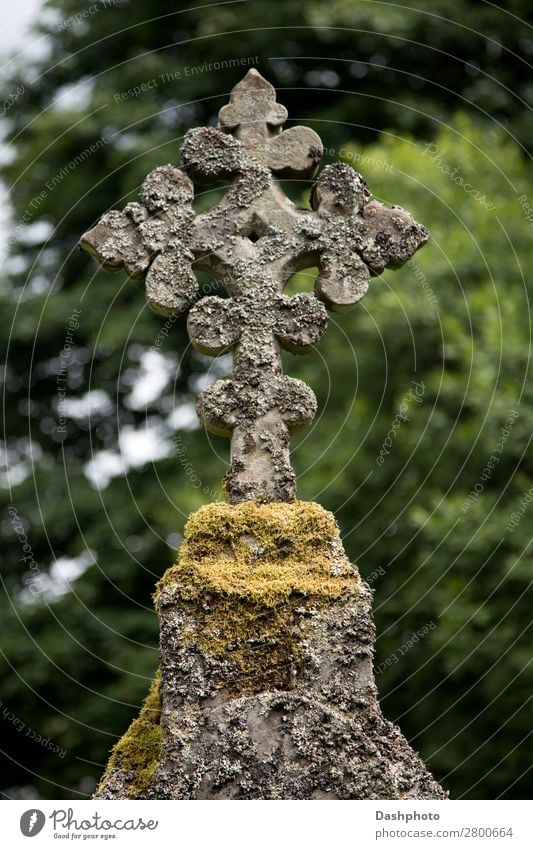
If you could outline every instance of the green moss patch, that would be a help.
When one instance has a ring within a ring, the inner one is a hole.
[[[259,504],[251,501],[239,504],[215,503],[201,508],[188,519],[178,563],[164,574],[157,588],[156,597],[167,586],[177,582],[190,598],[208,590],[228,596],[238,596],[266,606],[276,606],[294,594],[326,599],[339,597],[359,583],[347,561],[343,564],[343,550],[334,516],[315,503],[305,502]]]
[[[140,711],[139,715],[131,724],[123,736],[112,749],[106,772],[101,783],[101,787],[106,784],[114,771],[119,771],[131,780],[128,791],[128,797],[137,798],[146,791],[153,777],[160,757],[161,747],[161,729],[160,725],[161,709],[160,689],[161,679],[160,671],[158,671]]]
[[[187,614],[180,635],[182,642],[196,645],[204,654],[226,662],[226,686],[233,693],[251,693],[273,688],[287,689],[295,679],[302,645],[310,618],[346,593],[355,594],[360,588],[359,578],[345,557],[334,516],[317,504],[305,502],[257,504],[253,501],[239,504],[215,503],[199,509],[188,520],[178,563],[167,571],[157,586],[156,602],[169,599],[169,591]]]

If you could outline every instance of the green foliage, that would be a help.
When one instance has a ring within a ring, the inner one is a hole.
[[[320,402],[326,411],[297,455],[303,478],[300,496],[316,498],[333,508],[346,535],[345,544],[366,576],[382,567],[386,572],[375,585],[378,632],[378,664],[397,656],[378,681],[386,713],[395,718],[420,750],[454,796],[495,797],[516,781],[509,795],[524,793],[529,759],[519,743],[528,733],[527,691],[531,684],[527,631],[531,574],[530,535],[527,517],[513,530],[510,517],[533,482],[526,452],[533,426],[529,354],[529,296],[522,271],[533,259],[531,228],[517,198],[532,191],[528,169],[515,145],[500,131],[478,127],[462,114],[434,140],[450,170],[459,167],[465,183],[486,194],[488,209],[433,162],[423,143],[386,137],[362,151],[365,174],[378,195],[388,202],[398,201],[431,227],[433,241],[405,268],[374,282],[360,309],[339,322],[339,333],[330,331],[320,350],[334,378]],[[437,625],[416,647],[401,655],[401,648],[425,623]],[[407,419],[394,431],[380,465],[380,452],[402,403],[407,403]],[[327,445],[333,428],[335,442],[314,467],[314,448]],[[311,365],[301,368],[316,388]],[[355,364],[345,338],[354,340]],[[346,390],[357,379],[357,390]],[[419,393],[408,393],[418,383]]]
[[[501,8],[464,2],[393,5],[339,1],[283,4],[283,27],[266,27],[261,3],[239,3],[181,13],[168,0],[103,7],[78,23],[63,23],[81,10],[75,0],[50,0],[41,26],[51,51],[5,81],[10,92],[22,78],[27,90],[7,114],[10,152],[1,171],[11,190],[14,232],[0,295],[6,318],[0,330],[5,351],[5,423],[9,471],[1,497],[6,540],[2,568],[1,740],[5,794],[76,798],[89,795],[113,744],[137,713],[158,664],[157,624],[150,597],[157,580],[172,562],[186,515],[219,497],[228,445],[191,426],[190,405],[212,363],[190,351],[182,319],[166,329],[145,306],[140,288],[119,275],[106,275],[75,249],[79,237],[103,211],[133,198],[148,170],[175,159],[186,128],[211,121],[245,68],[185,72],[224,59],[258,56],[258,68],[279,88],[292,118],[321,132],[330,162],[342,156],[364,174],[380,200],[403,205],[431,229],[433,240],[406,268],[376,279],[357,311],[334,317],[319,350],[300,360],[286,354],[287,373],[307,380],[318,396],[320,413],[311,431],[293,440],[300,498],[317,501],[337,515],[347,551],[374,588],[379,668],[392,658],[378,678],[385,714],[399,724],[455,798],[525,797],[528,791],[529,698],[532,684],[527,632],[530,621],[530,514],[511,524],[531,484],[530,442],[533,402],[529,371],[530,325],[528,269],[533,261],[533,232],[526,205],[533,204],[533,181],[523,151],[533,137],[527,74],[522,73],[533,44],[517,17],[528,18],[526,0]],[[127,468],[98,489],[87,477],[87,464],[102,453],[116,455],[119,436],[142,434],[147,424],[158,433],[161,459]],[[131,390],[143,375],[149,348],[159,352],[168,383],[147,402],[138,404]],[[90,551],[95,562],[59,596],[59,569]],[[58,433],[62,368],[66,398],[79,404]],[[122,93],[155,79],[158,85],[124,99]],[[407,651],[401,649],[428,623],[436,624]],[[306,271],[290,285],[311,288],[313,275]],[[29,729],[67,752],[54,755]],[[216,194],[205,192],[198,204],[212,204]],[[308,187],[290,187],[305,201]],[[405,403],[407,420],[396,418]]]

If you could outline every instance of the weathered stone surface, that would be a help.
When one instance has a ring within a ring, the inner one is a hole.
[[[312,390],[282,375],[280,345],[295,353],[304,353],[320,340],[328,321],[323,303],[332,311],[352,308],[366,293],[371,277],[405,262],[429,237],[428,232],[400,207],[387,208],[372,197],[363,177],[350,166],[339,162],[324,169],[313,187],[310,210],[295,206],[285,194],[277,178],[310,178],[323,157],[321,138],[309,127],[282,128],[288,113],[276,100],[275,89],[253,68],[231,93],[230,102],[219,111],[219,128],[196,128],[187,133],[181,150],[183,171],[169,165],[153,170],[142,185],[139,203],[128,205],[123,212],[110,211],[80,242],[108,271],[123,268],[134,278],[146,278],[146,295],[151,309],[164,316],[191,310],[188,326],[192,343],[201,351],[215,356],[230,350],[234,351],[234,379],[211,386],[199,399],[198,412],[208,430],[231,437],[231,465],[225,482],[228,501],[292,501],[295,497],[295,480],[289,458],[289,433],[312,420],[317,407]],[[196,217],[192,205],[194,189],[192,180],[199,183],[229,182],[224,198],[213,208]],[[287,298],[282,294],[288,279],[298,270],[317,266],[316,294]],[[199,294],[194,269],[206,270],[223,283],[230,299],[207,297],[193,306]]]
[[[370,591],[345,556],[333,516],[315,504],[299,502],[291,504],[213,504],[197,512],[189,520],[178,564],[162,578],[155,598],[161,624],[161,683],[155,686],[139,717],[115,749],[96,798],[219,799],[440,799],[446,796],[398,729],[381,715],[372,669],[374,637]]]

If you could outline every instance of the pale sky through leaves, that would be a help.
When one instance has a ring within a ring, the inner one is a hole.
[[[172,446],[162,439],[157,428],[145,426],[139,431],[130,430],[122,434],[119,453],[101,451],[95,454],[87,469],[87,475],[95,485],[105,486],[114,475],[124,473],[129,467],[156,460],[172,452]],[[2,22],[0,26],[0,65],[3,77],[9,73],[11,63],[25,58],[32,59],[46,49],[46,38],[36,37],[30,33],[31,25],[44,5],[44,0],[17,0],[16,4],[3,7]],[[140,379],[132,390],[131,401],[136,408],[141,408],[152,399],[154,388],[161,390],[168,382],[171,377],[168,366],[160,354],[154,354],[151,358],[145,359],[142,364]],[[8,214],[0,217],[0,247],[3,255],[13,223]],[[89,393],[84,400],[93,405],[98,399],[98,390]],[[3,185],[2,195],[9,197],[9,188]],[[5,89],[4,97],[10,93]],[[75,409],[68,412],[75,413]],[[197,422],[194,416],[195,427]]]
[[[2,56],[2,66],[5,62],[6,52],[11,54],[14,49],[18,52],[29,46],[28,31],[32,21],[43,4],[43,0],[17,0],[16,3],[2,5],[2,20],[0,24],[0,52]]]

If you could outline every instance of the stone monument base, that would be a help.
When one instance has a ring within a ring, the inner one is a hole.
[[[95,799],[446,799],[446,795],[396,726],[381,716],[371,662],[375,636],[371,612],[371,593],[345,555],[333,515],[316,504],[304,502],[259,504],[247,502],[236,505],[215,502],[190,516],[178,561],[160,580],[155,596],[161,629],[161,667],[138,717],[114,748]]]

